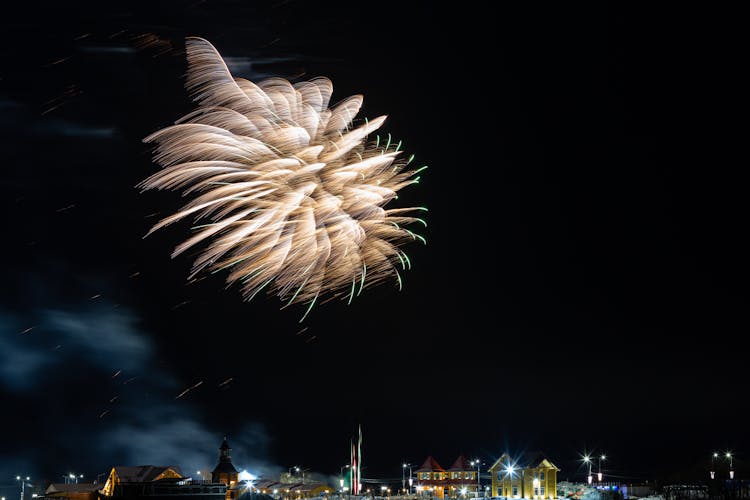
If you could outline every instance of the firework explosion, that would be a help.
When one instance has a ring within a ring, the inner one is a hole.
[[[406,169],[411,160],[402,159],[400,145],[387,140],[368,141],[368,135],[384,124],[385,116],[351,126],[364,100],[361,95],[352,96],[328,109],[333,84],[324,77],[294,84],[276,77],[255,84],[232,76],[217,50],[206,40],[192,37],[186,41],[188,65],[186,87],[200,107],[172,125],[149,136],[143,141],[156,144],[154,161],[164,168],[138,185],[143,189],[177,189],[193,199],[179,211],[155,224],[150,233],[190,216],[195,221],[194,234],[175,248],[172,258],[199,244],[204,246],[193,263],[192,275],[227,269],[227,283],[240,283],[244,298],[249,301],[264,288],[288,304],[308,303],[307,314],[316,301],[341,298],[349,301],[363,289],[393,277],[401,288],[401,278],[397,266],[407,269],[410,261],[398,245],[423,238],[402,226],[423,221],[412,214],[425,208],[385,208],[401,188],[419,182],[418,171]]]

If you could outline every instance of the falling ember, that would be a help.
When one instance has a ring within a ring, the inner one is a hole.
[[[233,377],[231,377],[221,382],[217,387],[220,387],[218,388],[225,386],[230,383],[234,380]]]
[[[116,378],[118,376],[122,373],[122,370],[119,370],[115,372],[112,376],[112,378]]]
[[[363,102],[362,95],[351,96],[329,109],[332,85],[325,77],[293,84],[276,77],[256,84],[241,78],[233,78],[217,50],[205,39],[189,38],[186,43],[188,64],[187,88],[200,107],[176,123],[149,136],[144,141],[157,144],[154,161],[164,168],[139,184],[140,189],[179,190],[193,199],[179,211],[154,225],[152,232],[186,218],[194,219],[194,235],[175,248],[173,258],[201,243],[206,245],[193,264],[191,279],[200,274],[226,270],[228,284],[239,283],[245,300],[250,300],[265,288],[287,304],[307,303],[305,317],[316,302],[334,298],[350,301],[364,289],[390,278],[401,288],[401,277],[396,267],[409,268],[409,258],[399,247],[407,242],[425,239],[404,227],[424,220],[410,215],[425,208],[385,208],[401,188],[419,182],[419,170],[407,170],[412,158],[403,159],[400,142],[367,138],[384,124],[385,116],[351,125]]]
[[[189,392],[195,389],[204,383],[202,382],[204,381],[200,381],[198,382],[192,386],[186,389],[178,395],[175,399],[179,399],[181,398]]]

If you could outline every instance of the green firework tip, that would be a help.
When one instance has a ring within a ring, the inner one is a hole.
[[[293,296],[290,300],[285,307],[288,307],[292,303],[303,288],[308,280],[309,278],[308,276],[302,284],[297,290]]]
[[[395,272],[397,277],[399,289],[400,292],[402,289],[402,280],[400,275],[397,270],[394,269]]]
[[[429,211],[429,209],[425,207],[415,207],[416,210],[419,210],[427,212]]]
[[[302,275],[305,275],[310,269],[313,266],[314,262],[311,262],[303,272]]]
[[[401,263],[403,271],[404,270],[406,270],[406,264],[402,256],[401,257],[401,252],[396,251],[398,252],[396,254]]]
[[[411,231],[405,229],[412,237],[414,240],[418,239],[424,243],[426,246],[426,242],[425,238],[418,234],[414,233]]]
[[[402,145],[402,141],[399,141],[395,149],[395,151],[399,151]]]
[[[240,258],[230,262],[213,271],[211,271],[211,274],[214,274],[230,267],[240,262],[249,258],[250,258],[250,256],[247,256]]]
[[[379,134],[377,135],[376,136],[376,148],[378,148],[380,143],[380,138]]]
[[[420,172],[429,168],[427,165],[425,165],[414,171],[413,175],[418,174]]]
[[[414,160],[415,156],[414,154],[411,154],[405,165],[408,165]]]
[[[359,296],[363,288],[365,282],[366,272],[367,269],[366,264],[363,264],[362,278],[361,281],[359,289],[357,293],[357,296]]]
[[[347,305],[350,305],[354,296],[354,293],[356,284],[356,280],[354,278],[352,281],[352,287]]]
[[[244,275],[241,279],[241,283],[245,283],[259,274],[264,270],[260,268]]]
[[[389,132],[388,137],[387,145],[385,147],[386,151],[389,147],[391,142],[391,135]]]
[[[427,227],[427,222],[420,218],[414,218],[414,219],[422,224],[423,224],[424,227]]]
[[[311,302],[307,310],[303,316],[300,320],[299,323],[302,323],[311,310],[315,303],[318,297],[319,291]]]
[[[251,296],[249,300],[248,298],[248,302],[253,300],[254,297],[270,283],[273,279],[274,278],[272,278],[263,283]]]
[[[405,252],[401,252],[403,253],[403,256],[407,263],[407,269],[411,270],[411,264],[410,260],[408,256]]]

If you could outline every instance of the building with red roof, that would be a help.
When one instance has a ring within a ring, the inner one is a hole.
[[[480,486],[477,479],[478,470],[468,461],[464,455],[460,455],[446,471],[432,456],[428,456],[422,465],[416,470],[417,490],[418,494],[427,495],[438,498],[466,496],[466,497],[475,496]]]

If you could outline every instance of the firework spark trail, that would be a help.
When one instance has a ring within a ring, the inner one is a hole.
[[[206,244],[194,263],[190,279],[201,273],[228,270],[227,283],[239,283],[245,300],[250,300],[265,288],[287,304],[307,303],[307,314],[316,302],[339,298],[350,301],[364,289],[392,277],[401,288],[398,264],[405,270],[410,261],[399,245],[424,238],[402,226],[425,221],[410,215],[425,208],[385,208],[401,188],[417,183],[419,170],[408,170],[398,142],[366,139],[384,123],[385,115],[353,127],[352,123],[362,104],[362,95],[354,95],[329,108],[333,85],[325,77],[293,84],[277,77],[256,83],[233,77],[216,49],[206,40],[192,37],[186,41],[188,70],[186,86],[199,107],[195,111],[143,140],[155,144],[155,162],[164,168],[138,185],[141,189],[179,190],[193,199],[176,213],[155,224],[150,233],[188,217],[195,221],[194,236],[175,247],[173,258],[199,244]]]
[[[175,400],[181,398],[189,392],[195,389],[204,383],[202,382],[204,381],[200,381],[198,382],[192,386],[186,389],[177,396],[176,395]]]

